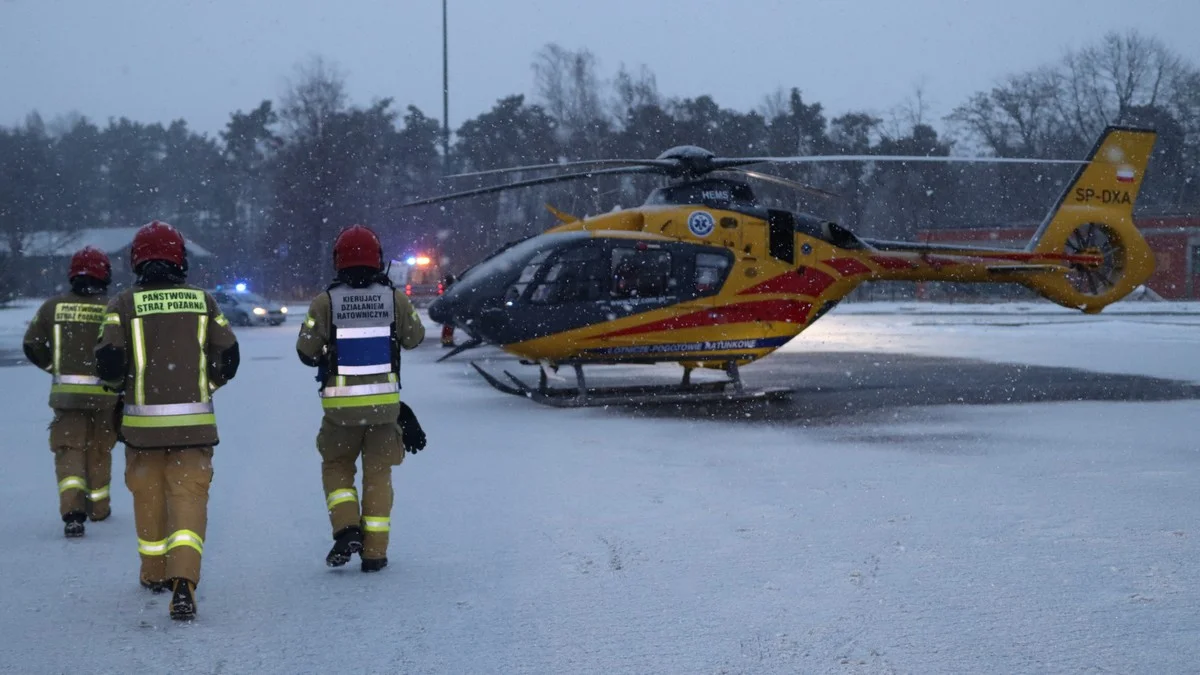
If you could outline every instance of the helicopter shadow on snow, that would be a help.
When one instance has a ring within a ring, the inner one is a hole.
[[[795,425],[810,427],[864,426],[882,423],[934,421],[951,411],[946,406],[989,405],[1092,401],[1101,402],[1144,402],[1200,399],[1200,386],[1184,382],[1144,376],[1099,373],[1069,368],[994,363],[968,359],[861,352],[781,353],[741,369],[747,388],[790,387],[795,390],[789,399],[771,402],[723,403],[645,406],[630,410],[633,415],[655,418],[703,419],[745,423]]]
[[[882,424],[931,422],[951,415],[953,406],[967,406],[1092,401],[1101,402],[1146,402],[1200,399],[1200,386],[1178,381],[1144,376],[1099,373],[1069,368],[994,363],[970,359],[870,352],[790,352],[777,354],[741,369],[744,385],[751,389],[786,387],[795,390],[789,398],[775,401],[695,402],[604,407],[607,414],[647,418],[698,420],[822,428],[856,428]],[[662,364],[654,366],[596,366],[585,368],[590,385],[676,383],[682,371],[678,366]],[[532,385],[537,382],[537,369],[489,346],[477,352],[476,360],[498,374],[506,369]],[[554,387],[573,387],[571,369],[562,369]],[[459,371],[459,377],[487,386],[468,366]],[[714,371],[698,375],[697,379],[721,379],[721,373]]]
[[[1153,377],[1099,373],[1069,368],[994,363],[969,359],[863,352],[781,353],[741,369],[746,388],[790,387],[795,391],[788,399],[771,401],[714,402],[608,407],[609,413],[648,418],[706,420],[733,423],[852,429],[904,423],[930,423],[951,415],[953,406],[967,406],[1092,401],[1101,402],[1145,402],[1200,399],[1200,386]],[[871,433],[856,440],[888,441]],[[944,441],[970,441],[966,438],[940,438]]]

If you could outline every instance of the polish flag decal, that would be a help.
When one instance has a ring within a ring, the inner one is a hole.
[[[1134,182],[1135,176],[1135,170],[1130,167],[1119,167],[1116,172],[1116,177],[1119,182],[1126,183],[1130,183]]]

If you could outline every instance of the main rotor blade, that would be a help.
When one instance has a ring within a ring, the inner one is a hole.
[[[842,199],[841,195],[818,188],[776,176],[746,169],[730,167],[724,170],[778,185],[828,198],[835,198]]]
[[[644,159],[599,159],[597,160],[584,160],[556,163],[539,164],[462,173],[450,175],[446,178],[459,178],[495,175],[520,172],[549,170],[564,168],[576,168],[588,166],[647,166],[660,167],[666,169],[678,167],[678,162],[670,160]]]
[[[628,167],[608,169],[551,176],[486,187],[431,197],[402,204],[401,208],[437,203],[520,188],[575,180],[607,175],[646,174],[667,174],[666,170],[653,166],[648,167]]]
[[[1062,164],[1077,165],[1088,164],[1090,160],[1075,160],[1024,158],[949,156],[860,155],[814,155],[812,156],[730,158],[714,158],[713,165],[723,168],[765,163],[796,164],[842,162],[920,162],[943,163],[1047,164]]]

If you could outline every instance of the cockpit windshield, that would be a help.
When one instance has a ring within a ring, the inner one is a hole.
[[[502,254],[494,255],[466,271],[458,281],[458,285],[471,286],[486,279],[509,279],[526,266],[534,256],[556,248],[566,241],[587,238],[585,233],[566,233],[555,235],[548,235],[527,239],[504,249]]]

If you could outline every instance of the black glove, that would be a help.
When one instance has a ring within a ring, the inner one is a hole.
[[[426,436],[411,408],[406,403],[400,402],[401,409],[397,420],[402,432],[402,438],[405,448],[413,454],[426,447]]]
[[[125,404],[123,392],[117,394],[117,400],[113,412],[113,422],[117,437],[120,442],[124,443],[125,441],[122,433],[123,415]]]

